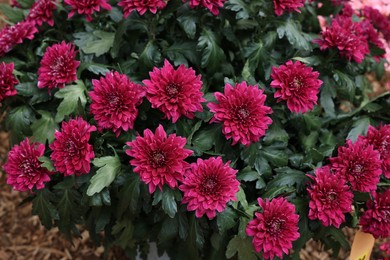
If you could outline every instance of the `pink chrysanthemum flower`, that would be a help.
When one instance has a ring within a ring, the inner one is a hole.
[[[108,72],[105,77],[101,77],[100,80],[92,80],[94,90],[89,93],[92,101],[90,109],[98,125],[99,130],[107,129],[111,129],[116,135],[118,137],[122,131],[128,131],[129,129],[133,129],[134,122],[138,114],[137,106],[141,104],[142,98],[145,94],[143,87],[129,80],[126,75],[115,72]]]
[[[337,48],[339,51],[341,56],[345,57],[349,60],[352,59],[358,63],[361,63],[365,56],[370,53],[369,48],[367,41],[360,24],[361,23],[353,22],[351,17],[345,16],[339,16],[333,19],[330,27],[326,27],[324,31],[322,31],[322,39],[317,39],[312,41],[320,45],[320,50],[325,50],[331,48]]]
[[[304,113],[310,110],[312,110],[318,99],[317,95],[321,86],[322,81],[318,79],[319,73],[315,71],[310,67],[306,67],[306,65],[298,61],[294,62],[288,61],[283,65],[278,68],[272,66],[272,72],[271,77],[273,80],[270,85],[272,87],[277,89],[274,95],[275,98],[278,98],[278,102],[285,99],[287,102],[287,106],[291,112],[300,113],[298,112]]]
[[[166,5],[168,1],[160,0],[121,0],[119,4],[118,5],[122,7],[124,12],[124,17],[127,18],[132,12],[136,10],[140,15],[143,15],[148,9],[151,13],[156,14],[157,11],[163,9]]]
[[[70,43],[65,43],[64,41],[59,44],[55,44],[47,48],[40,63],[41,66],[38,70],[39,79],[38,77],[38,87],[43,88],[48,87],[49,90],[55,88],[63,88],[67,84],[77,80],[76,70],[80,63],[79,61],[75,60],[77,52],[74,49],[74,45]]]
[[[209,103],[208,106],[214,115],[210,122],[222,122],[223,126],[222,131],[227,139],[233,138],[233,144],[239,143],[248,146],[253,142],[258,142],[272,122],[271,118],[265,115],[272,113],[272,109],[264,104],[266,97],[260,89],[256,86],[249,85],[249,87],[246,82],[242,82],[233,87],[228,84],[225,85],[224,94],[217,92],[214,94],[218,102],[219,103]]]
[[[90,161],[95,157],[92,145],[88,143],[91,132],[96,131],[96,127],[89,124],[84,120],[79,117],[78,118],[69,120],[69,122],[62,122],[61,132],[60,130],[55,133],[55,140],[50,145],[50,147],[53,151],[51,155],[51,158],[57,171],[67,176],[75,174],[78,176],[82,174],[86,174],[90,172]]]
[[[153,194],[157,186],[161,191],[165,183],[172,189],[178,186],[178,181],[181,181],[185,170],[188,168],[188,163],[184,161],[188,156],[192,155],[192,151],[184,148],[187,141],[186,138],[180,137],[175,134],[167,135],[163,127],[160,124],[154,135],[148,128],[144,132],[144,137],[137,136],[135,140],[125,143],[131,148],[125,153],[134,158],[130,162],[131,165],[135,167],[133,171],[139,173],[141,180],[149,185],[149,192]]]
[[[374,27],[378,29],[383,35],[386,40],[390,42],[390,19],[386,18],[380,11],[370,6],[365,6],[362,11],[364,17],[372,23]]]
[[[34,38],[34,34],[38,32],[38,30],[33,22],[29,21],[22,21],[12,26],[5,26],[0,32],[0,57],[5,55],[7,53],[12,50],[15,45],[20,44],[26,39],[32,40]]]
[[[288,13],[294,12],[294,11],[299,13],[301,12],[299,9],[299,8],[304,6],[305,1],[303,0],[273,0],[274,8],[274,12],[277,16],[281,16],[284,12],[290,12]]]
[[[168,60],[165,60],[164,65],[161,69],[155,67],[151,73],[150,71],[150,80],[145,80],[142,82],[146,85],[147,98],[151,103],[153,108],[157,108],[165,114],[166,118],[171,119],[171,117],[174,124],[182,115],[190,119],[194,118],[194,113],[204,111],[201,102],[207,101],[203,98],[203,94],[201,91],[202,86],[201,75],[196,76],[195,71],[191,68],[187,68],[183,65],[181,65],[175,70]]]
[[[290,249],[292,248],[292,242],[298,239],[300,235],[298,231],[298,223],[299,217],[295,212],[295,206],[282,197],[278,198],[275,198],[271,201],[258,198],[258,202],[263,212],[255,212],[255,218],[248,223],[246,230],[246,235],[254,237],[252,242],[256,252],[262,252],[264,259],[272,259],[276,256],[282,259],[283,257],[283,253],[288,254]]]
[[[14,67],[14,63],[7,64],[3,62],[1,63],[0,64],[0,105],[1,107],[1,102],[6,98],[17,94],[17,92],[14,87],[18,82],[18,81],[13,74]]]
[[[190,0],[190,7],[193,8],[197,7],[197,6],[201,5],[206,8],[209,9],[212,14],[216,16],[219,14],[219,9],[223,7],[224,3],[227,0]],[[186,0],[183,0],[183,2],[186,2]]]
[[[390,178],[390,124],[386,124],[388,125],[379,126],[377,130],[375,127],[369,126],[368,131],[366,137],[361,137],[364,139],[370,144],[373,145],[374,149],[378,150],[382,161],[382,171],[383,175],[387,178]]]
[[[47,23],[51,26],[53,26],[54,25],[53,12],[56,8],[56,5],[54,4],[56,0],[39,0],[36,2],[34,2],[32,6],[26,19],[27,20],[33,22],[39,26],[46,22]]]
[[[332,225],[338,228],[345,221],[345,217],[344,213],[350,213],[354,195],[344,180],[340,181],[339,177],[331,173],[329,166],[316,169],[315,176],[307,175],[314,181],[307,190],[310,196],[310,201],[309,206],[310,210],[308,216],[310,220],[319,219],[324,226],[330,226]]]
[[[368,144],[368,143],[360,138],[353,144],[351,140],[347,140],[346,146],[340,147],[338,149],[338,157],[330,158],[332,171],[339,177],[345,180],[351,184],[353,190],[357,191],[366,192],[375,191],[381,174],[382,173],[380,155],[378,151],[374,149],[373,145]]]
[[[373,199],[366,202],[367,209],[360,218],[359,224],[362,226],[362,230],[367,233],[371,233],[375,238],[386,238],[390,236],[390,189],[388,189],[383,193],[378,193],[374,194]]]
[[[219,212],[223,212],[228,202],[232,200],[237,201],[236,194],[239,190],[239,186],[240,184],[236,177],[237,170],[232,169],[229,165],[230,161],[224,164],[221,157],[213,157],[206,160],[198,159],[196,163],[192,163],[190,168],[185,172],[183,183],[179,188],[184,193],[182,201],[183,204],[188,203],[187,208],[188,211],[195,211],[195,215],[199,218],[206,214],[209,219],[215,218],[217,210]]]
[[[39,189],[43,189],[45,184],[43,183],[50,181],[49,175],[53,173],[42,167],[41,166],[42,163],[37,159],[44,155],[45,145],[40,143],[30,143],[28,137],[19,144],[20,145],[15,145],[11,150],[8,155],[8,159],[6,163],[3,168],[7,174],[7,184],[11,185],[14,190],[23,191],[31,190],[34,188]]]
[[[73,17],[75,13],[81,14],[85,14],[86,16],[86,20],[90,22],[94,19],[92,19],[92,14],[96,12],[100,12],[100,8],[105,9],[109,11],[112,9],[111,5],[106,1],[108,0],[63,0],[66,4],[71,6],[71,11],[68,15],[68,19],[69,18]]]

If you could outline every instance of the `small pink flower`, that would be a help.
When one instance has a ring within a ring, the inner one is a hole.
[[[115,72],[108,72],[105,77],[101,77],[100,80],[93,79],[92,82],[94,89],[89,94],[92,101],[90,109],[98,125],[99,130],[108,129],[112,129],[118,138],[122,130],[127,132],[129,129],[133,129],[134,122],[138,114],[137,106],[141,104],[142,98],[145,94],[143,87],[129,80],[126,75]]]
[[[86,16],[87,21],[91,22],[93,19],[92,20],[92,15],[96,12],[100,12],[100,8],[105,9],[109,11],[112,9],[111,5],[106,1],[108,0],[63,0],[66,4],[71,6],[71,11],[68,15],[68,18],[71,18],[76,12],[81,15],[81,14],[85,14]]]
[[[14,63],[7,64],[3,62],[1,63],[0,64],[0,105],[1,107],[1,102],[6,98],[17,94],[17,92],[14,87],[15,85],[19,83],[18,81],[13,74],[14,67]]]
[[[38,70],[38,87],[43,88],[48,87],[49,90],[55,88],[63,88],[67,84],[77,80],[76,70],[80,63],[79,61],[75,60],[77,52],[74,49],[74,45],[70,43],[65,43],[64,41],[59,44],[55,44],[47,48],[42,59],[40,63],[40,67]]]
[[[54,25],[53,12],[56,8],[55,1],[57,0],[39,0],[35,2],[34,2],[30,9],[29,13],[26,19],[28,21],[30,21],[40,26],[45,22],[52,26]]]
[[[377,193],[373,195],[373,199],[366,202],[367,209],[360,218],[359,224],[362,226],[362,230],[367,233],[371,233],[375,238],[388,238],[390,235],[390,189],[388,189],[383,193]]]
[[[274,11],[277,16],[281,16],[284,12],[288,12],[290,13],[295,11],[296,12],[300,13],[300,12],[299,8],[304,6],[304,0],[273,0],[274,7]]]
[[[223,126],[222,131],[227,139],[233,138],[233,144],[239,143],[248,146],[253,142],[258,142],[262,136],[264,136],[268,127],[272,122],[271,118],[266,115],[272,113],[272,109],[269,107],[264,105],[266,98],[262,91],[256,86],[249,85],[249,87],[246,82],[239,83],[234,87],[228,84],[225,85],[224,93],[217,92],[214,94],[218,102],[219,103],[209,103],[208,106],[214,115],[210,123],[215,122],[222,122]]]
[[[95,157],[92,145],[88,143],[91,132],[96,131],[96,127],[89,124],[84,120],[79,117],[78,118],[69,120],[69,122],[62,122],[61,132],[57,131],[55,134],[55,138],[54,142],[50,144],[50,147],[53,151],[51,155],[51,158],[57,171],[67,176],[75,174],[78,176],[82,174],[86,174],[90,172],[90,162]]]
[[[34,34],[38,33],[38,29],[35,27],[35,23],[30,21],[22,21],[12,26],[5,26],[0,32],[0,57],[3,56],[14,48],[14,46],[23,43],[24,40],[27,39],[31,40],[34,39]]]
[[[224,3],[227,0],[190,0],[190,7],[193,8],[197,7],[197,6],[201,5],[206,8],[209,9],[212,14],[216,16],[219,14],[219,9],[223,7]],[[186,0],[183,0],[183,2],[186,2]]]
[[[258,202],[263,212],[255,212],[255,218],[248,223],[246,230],[246,235],[254,237],[252,242],[256,252],[262,252],[264,259],[272,259],[276,256],[282,259],[283,257],[283,253],[288,254],[290,249],[292,248],[292,242],[296,240],[300,237],[298,230],[298,223],[299,217],[295,212],[295,206],[282,197],[278,198],[275,198],[270,201],[266,198],[265,202],[262,198],[258,198]]]
[[[179,188],[184,194],[182,201],[183,204],[188,203],[187,207],[188,211],[195,211],[195,215],[199,218],[206,214],[209,219],[215,218],[217,212],[223,212],[228,202],[232,200],[237,201],[236,194],[239,190],[240,183],[237,181],[236,176],[237,170],[232,169],[229,165],[230,161],[224,164],[221,157],[212,158],[206,160],[198,159],[196,163],[192,163],[190,169],[188,169],[184,175],[183,183]]]
[[[50,181],[49,175],[53,173],[42,167],[41,166],[42,163],[37,159],[44,155],[45,145],[40,143],[30,143],[28,137],[19,144],[20,145],[15,145],[11,150],[8,155],[8,159],[6,163],[3,168],[7,174],[7,184],[11,185],[14,190],[23,191],[31,190],[34,188],[39,189],[43,189],[45,185],[44,183]]]
[[[346,146],[340,147],[338,149],[338,157],[330,158],[332,171],[339,177],[349,182],[352,187],[352,189],[356,191],[367,192],[375,191],[381,174],[382,173],[380,155],[378,151],[374,149],[373,145],[368,144],[366,141],[360,138],[353,144],[351,140],[347,140]]]
[[[141,15],[143,15],[148,9],[151,13],[156,14],[158,10],[164,9],[168,1],[162,0],[121,0],[119,4],[118,5],[122,7],[123,7],[124,13],[124,17],[126,18],[135,10]]]
[[[309,219],[319,219],[324,226],[329,226],[334,225],[337,229],[345,221],[345,217],[344,213],[350,212],[354,196],[350,188],[345,182],[344,180],[340,180],[339,177],[331,173],[329,166],[316,169],[315,176],[307,175],[314,181],[307,190],[310,196],[310,201],[309,205],[310,209],[309,214]]]
[[[153,194],[157,186],[161,191],[165,183],[172,189],[178,186],[178,181],[182,180],[185,169],[188,167],[188,163],[184,161],[187,157],[191,155],[192,151],[184,148],[187,141],[186,138],[180,137],[175,134],[167,135],[163,127],[160,124],[154,135],[148,128],[144,132],[144,137],[137,136],[135,140],[126,143],[130,148],[125,153],[133,158],[130,162],[131,165],[135,167],[133,171],[139,173],[141,180],[149,185],[149,192]]]
[[[146,87],[146,96],[152,105],[153,108],[157,108],[165,114],[166,118],[171,119],[175,123],[182,115],[190,119],[194,118],[194,112],[203,112],[202,102],[206,101],[203,97],[203,93],[201,92],[202,84],[201,77],[200,75],[196,76],[195,71],[191,68],[187,68],[183,65],[181,65],[175,70],[168,60],[165,60],[164,65],[161,69],[155,67],[151,73],[150,71],[150,80],[144,80],[143,82]]]
[[[281,65],[279,68],[273,67],[271,77],[273,80],[270,85],[272,87],[277,89],[273,97],[278,98],[278,102],[286,99],[289,110],[296,113],[304,113],[312,109],[317,103],[317,96],[322,83],[322,81],[318,79],[319,73],[315,71],[310,67],[306,67],[306,65],[298,61],[294,62],[288,61],[285,65]]]

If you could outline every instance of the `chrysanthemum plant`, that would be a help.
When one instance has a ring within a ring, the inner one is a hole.
[[[0,5],[9,25],[0,31],[0,93],[1,109],[8,117],[3,124],[10,132],[11,151],[4,166],[7,181],[15,190],[28,191],[26,201],[32,201],[32,213],[38,215],[45,228],[57,227],[70,239],[77,237],[80,229],[88,229],[92,240],[109,248],[119,246],[131,257],[147,255],[150,242],[157,242],[159,254],[165,252],[173,259],[219,259],[228,258],[249,259],[298,258],[301,249],[309,239],[319,240],[336,255],[341,247],[348,249],[349,245],[341,229],[360,226],[377,238],[390,236],[389,192],[390,162],[390,92],[374,93],[364,74],[372,72],[381,77],[385,64],[382,38],[390,35],[384,18],[375,13],[368,15],[339,1],[265,0],[169,0],[130,1],[84,0],[17,0],[12,7]],[[326,22],[320,26],[318,15]]]

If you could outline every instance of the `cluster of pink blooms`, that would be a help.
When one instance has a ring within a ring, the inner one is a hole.
[[[347,140],[346,146],[338,147],[338,157],[330,158],[331,165],[317,169],[314,176],[309,177],[314,181],[307,189],[311,199],[309,205],[310,209],[309,214],[309,219],[319,219],[324,226],[333,226],[338,227],[345,221],[345,217],[344,213],[350,212],[353,200],[353,195],[352,191],[369,192],[375,194],[382,173],[385,178],[389,178],[390,160],[390,125],[384,125],[377,128],[370,126],[366,136],[360,136],[354,144],[351,140]],[[388,212],[390,205],[390,191],[386,191],[383,195],[379,193],[375,195],[373,200],[367,202],[367,209],[360,219],[360,224],[363,228],[363,231],[371,233],[376,237],[388,237],[390,234],[390,216]]]
[[[19,83],[18,81],[13,74],[14,69],[14,65],[13,63],[9,64],[3,62],[1,63],[0,64],[0,105],[1,107],[1,102],[8,97],[13,96],[17,94],[17,92],[14,87],[15,85]]]
[[[290,13],[295,11],[300,13],[300,12],[299,8],[303,7],[305,2],[304,0],[273,0],[274,8],[274,12],[277,16],[281,16],[282,14],[286,12]]]

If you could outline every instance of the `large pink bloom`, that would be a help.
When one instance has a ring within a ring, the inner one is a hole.
[[[75,60],[77,52],[74,49],[74,45],[70,43],[65,43],[64,41],[59,44],[55,44],[47,48],[42,59],[40,63],[40,67],[38,70],[39,79],[38,77],[38,87],[43,88],[48,87],[49,90],[55,88],[63,88],[67,84],[77,80],[76,70],[80,63],[79,61]]]
[[[354,196],[350,188],[345,182],[344,180],[340,180],[339,177],[331,173],[329,166],[316,169],[315,176],[307,175],[314,181],[307,190],[310,196],[310,201],[309,205],[310,209],[308,217],[313,220],[318,218],[324,226],[328,226],[332,225],[338,228],[345,221],[345,217],[344,213],[350,212]]]
[[[187,157],[191,155],[192,151],[184,148],[186,143],[186,139],[175,134],[167,135],[163,127],[160,124],[154,135],[148,128],[144,132],[144,137],[137,136],[135,140],[125,143],[131,148],[125,153],[134,158],[130,162],[131,165],[135,167],[133,171],[139,173],[141,180],[149,185],[149,192],[153,193],[158,186],[161,191],[164,184],[168,184],[169,188],[174,188],[178,186],[178,181],[181,181],[185,170],[188,166],[188,163],[184,161]]]
[[[51,26],[53,26],[54,25],[53,12],[56,8],[55,4],[56,0],[39,0],[35,2],[34,2],[32,6],[26,19],[27,20],[33,22],[39,26],[46,22],[47,23]]]
[[[345,57],[349,60],[352,59],[358,63],[361,63],[365,56],[370,53],[369,48],[366,37],[363,32],[360,23],[356,22],[353,22],[351,17],[345,16],[339,16],[333,19],[330,27],[326,27],[324,31],[322,31],[322,39],[317,39],[312,41],[320,45],[320,50],[325,50],[330,48],[334,48],[338,49],[341,56]]]
[[[174,124],[182,115],[189,118],[194,118],[194,112],[199,112],[204,111],[201,102],[207,101],[203,97],[203,93],[201,92],[202,84],[201,77],[200,75],[196,76],[195,71],[191,68],[187,68],[183,65],[181,65],[175,70],[168,60],[165,60],[164,65],[161,69],[155,67],[151,73],[150,71],[150,80],[144,80],[143,82],[146,86],[147,98],[151,103],[153,108],[157,108],[163,112],[168,119],[172,119]]]
[[[332,171],[339,177],[345,180],[351,184],[353,190],[364,192],[368,192],[375,191],[381,174],[382,173],[380,155],[378,151],[374,149],[373,145],[367,144],[368,143],[360,138],[353,144],[351,140],[347,140],[346,146],[340,147],[338,149],[338,157],[330,158]]]
[[[248,223],[246,230],[246,234],[254,237],[252,242],[256,252],[262,252],[264,259],[272,259],[276,256],[282,259],[283,257],[283,253],[288,254],[290,249],[292,248],[292,242],[298,239],[300,235],[298,231],[298,223],[299,217],[295,212],[295,206],[282,197],[278,198],[275,198],[271,201],[258,198],[258,202],[263,212],[255,212],[255,218]]]
[[[240,181],[237,181],[236,176],[237,170],[231,169],[229,165],[230,161],[224,164],[221,157],[212,158],[206,160],[198,159],[196,163],[191,163],[191,168],[187,170],[184,176],[183,183],[179,188],[184,192],[182,203],[188,203],[187,208],[190,212],[195,210],[195,215],[199,218],[206,214],[209,219],[215,218],[217,211],[221,212],[225,209],[228,202],[232,200],[237,200],[236,194],[239,190]]]
[[[265,135],[265,131],[272,122],[271,118],[265,115],[272,113],[272,109],[269,107],[264,105],[266,98],[262,91],[256,86],[249,85],[249,87],[246,82],[242,82],[233,87],[228,84],[225,85],[224,94],[217,92],[214,94],[218,102],[219,103],[209,103],[208,106],[214,115],[210,122],[222,122],[223,126],[222,131],[227,139],[233,138],[233,145],[239,142],[244,145],[249,146],[253,142],[259,141],[261,137]]]
[[[105,77],[101,77],[100,80],[93,79],[92,82],[94,89],[89,94],[92,100],[92,103],[90,107],[91,112],[94,116],[95,120],[97,121],[99,130],[106,129],[112,129],[116,136],[120,136],[121,130],[126,131],[133,128],[134,122],[138,114],[137,106],[141,104],[142,98],[145,94],[142,86],[130,81],[126,75],[115,72],[108,72]]]
[[[35,26],[35,23],[30,21],[22,21],[12,26],[5,26],[0,32],[0,57],[3,56],[14,48],[15,45],[20,44],[26,39],[32,40],[34,38],[34,34],[38,32],[38,30]]]
[[[45,145],[38,143],[30,143],[28,137],[19,144],[20,145],[15,145],[11,150],[8,155],[8,160],[3,168],[8,175],[7,178],[7,184],[11,185],[15,190],[22,191],[32,190],[34,188],[39,189],[43,189],[45,184],[43,183],[50,181],[49,175],[53,173],[42,167],[41,166],[42,163],[37,159],[44,155]]]
[[[281,16],[284,12],[300,12],[299,8],[304,6],[305,1],[303,0],[273,0],[274,7],[274,11],[277,16]]]
[[[373,145],[374,149],[378,150],[382,161],[382,172],[386,178],[390,178],[390,124],[386,124],[388,125],[379,126],[378,129],[374,128],[373,126],[369,126],[368,131],[366,137],[361,137],[364,139],[370,144]]]
[[[386,238],[390,236],[390,189],[388,189],[383,193],[378,193],[374,194],[373,199],[366,202],[367,209],[360,218],[359,224],[362,226],[363,231],[367,233],[371,233],[375,238]]]
[[[1,102],[6,98],[17,94],[17,92],[14,87],[18,82],[18,81],[13,74],[14,67],[14,63],[7,64],[3,62],[1,63],[0,64],[0,105],[1,107]]]
[[[217,15],[219,14],[219,9],[223,7],[224,3],[227,0],[190,0],[190,7],[193,8],[197,7],[197,6],[201,5],[206,8],[209,9],[212,14],[216,16]],[[183,0],[183,2],[186,2],[186,0]]]
[[[271,77],[273,80],[270,85],[272,87],[277,89],[273,97],[278,98],[278,102],[286,99],[289,110],[296,113],[304,113],[312,109],[317,102],[317,95],[321,86],[322,81],[318,79],[319,73],[315,71],[310,67],[306,67],[306,65],[298,61],[295,62],[289,61],[277,68],[272,66],[272,72]]]
[[[132,12],[136,10],[140,15],[143,15],[148,9],[151,13],[156,14],[157,11],[163,9],[166,5],[168,1],[160,0],[121,0],[119,4],[118,5],[122,7],[124,12],[124,17],[127,18]]]
[[[88,143],[91,132],[96,131],[96,127],[90,125],[80,117],[69,120],[69,122],[62,122],[61,132],[57,131],[55,134],[55,138],[54,142],[50,144],[50,147],[53,151],[51,155],[51,158],[57,171],[67,176],[75,174],[78,176],[82,174],[86,174],[90,172],[90,161],[95,157],[92,145]]]
[[[87,21],[91,22],[93,20],[92,18],[92,14],[96,12],[100,12],[100,8],[102,8],[110,11],[112,9],[111,5],[106,1],[108,0],[64,0],[64,2],[68,5],[70,5],[72,9],[70,13],[68,14],[68,18],[71,18],[76,12],[79,14],[85,14],[86,16]]]

